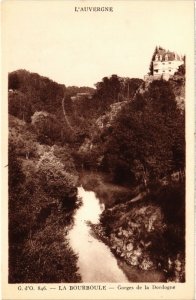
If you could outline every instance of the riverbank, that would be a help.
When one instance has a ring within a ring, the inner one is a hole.
[[[165,282],[169,281],[184,282],[185,278],[185,268],[183,244],[183,231],[176,222],[174,217],[173,222],[169,221],[166,212],[158,201],[163,191],[159,194],[156,195],[157,199],[157,203],[149,200],[152,195],[148,195],[148,198],[138,203],[133,203],[127,202],[116,205],[103,211],[100,217],[100,223],[95,225],[91,223],[91,227],[96,237],[100,239],[109,246],[112,252],[117,258],[121,267],[130,281],[141,282]],[[174,190],[179,190],[177,200],[178,198],[180,203],[180,187],[173,187]]]
[[[119,248],[118,251],[115,251],[116,248],[109,238],[105,235],[103,228],[100,224],[96,225],[94,224],[90,224],[93,233],[97,239],[99,239],[107,245],[115,256],[117,260],[118,265],[122,270],[130,282],[166,282],[166,278],[164,272],[160,270],[151,269],[145,270],[142,268],[138,268],[138,266],[135,266],[135,262],[133,265],[125,259],[125,256],[122,250],[122,253]]]

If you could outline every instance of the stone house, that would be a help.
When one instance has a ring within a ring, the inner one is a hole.
[[[149,74],[144,76],[144,81],[151,80],[157,80],[161,79],[168,80],[177,72],[180,65],[184,64],[184,62],[183,57],[179,55],[175,52],[172,52],[159,47],[156,50],[152,64],[153,64],[152,73],[154,74],[149,75]]]

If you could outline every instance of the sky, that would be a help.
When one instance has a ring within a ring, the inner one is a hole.
[[[169,50],[188,55],[190,49],[189,45],[192,38],[190,29],[193,24],[193,1],[158,1],[154,0],[144,1],[116,1],[89,1],[85,0],[79,1],[14,1],[4,1],[3,6],[3,57],[4,68],[9,72],[19,69],[25,69],[29,71],[38,73],[66,86],[74,85],[81,86],[92,86],[106,76],[114,74],[124,77],[141,78],[147,73],[152,55],[157,44]],[[104,12],[74,12],[75,6],[113,6],[114,13]]]

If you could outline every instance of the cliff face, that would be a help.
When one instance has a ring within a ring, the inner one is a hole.
[[[130,100],[118,102],[111,104],[109,109],[105,114],[101,116],[97,119],[96,124],[100,130],[101,129],[102,129],[110,127],[115,120],[115,119],[123,108],[128,104],[133,101],[139,96],[141,96],[148,92],[149,88],[151,85],[153,81],[146,81],[141,83],[139,87],[136,91],[132,99]],[[175,98],[177,105],[180,110],[184,110],[185,108],[185,76],[176,74],[169,80],[169,84],[175,96]]]

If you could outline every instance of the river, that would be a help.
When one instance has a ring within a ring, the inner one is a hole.
[[[101,213],[105,207],[104,203],[100,203],[99,199],[98,199],[93,191],[86,191],[82,186],[78,188],[78,197],[82,199],[82,204],[75,214],[74,221],[74,226],[70,231],[68,237],[70,241],[70,244],[74,251],[78,256],[78,262],[79,272],[81,275],[83,282],[128,282],[128,280],[121,268],[119,268],[118,264],[116,259],[108,247],[104,243],[92,236],[90,227],[88,224],[89,221],[96,225],[99,221],[99,217]]]

